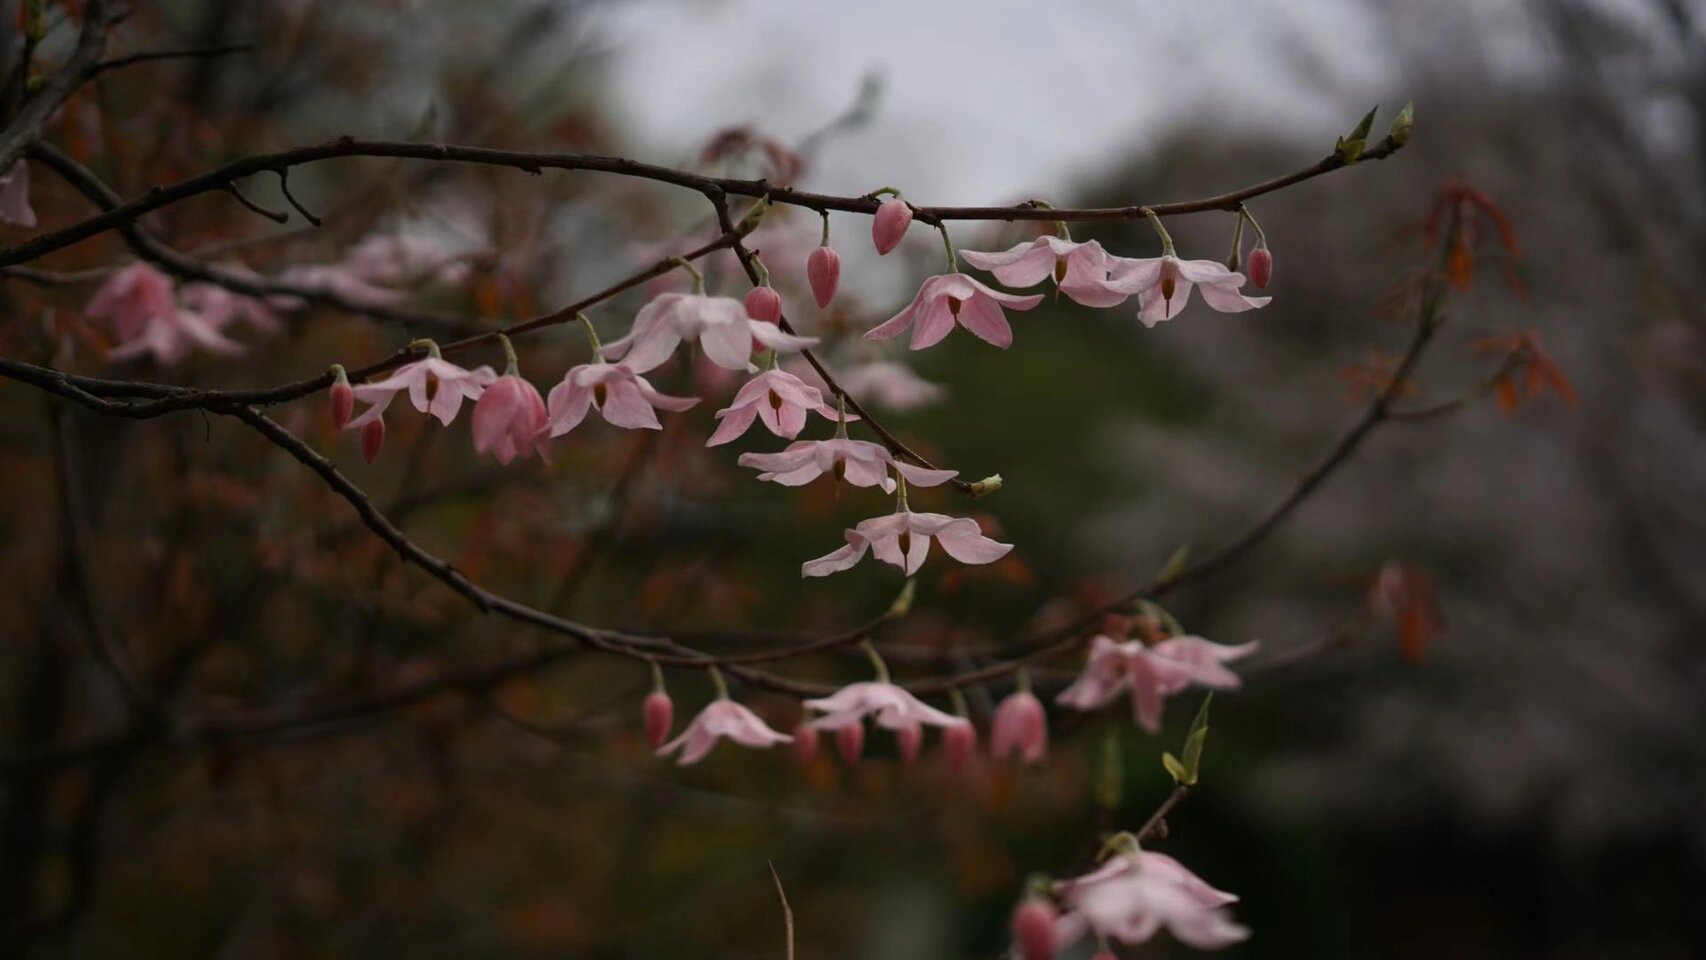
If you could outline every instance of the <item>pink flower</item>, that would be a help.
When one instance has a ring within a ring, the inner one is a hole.
[[[803,429],[809,412],[816,412],[827,419],[837,420],[837,410],[825,404],[821,393],[795,376],[779,369],[771,369],[760,373],[740,388],[729,406],[714,415],[722,422],[707,442],[707,446],[717,446],[739,438],[757,420],[778,437],[794,438]]]
[[[866,339],[890,339],[912,327],[911,350],[925,349],[941,341],[952,329],[956,321],[979,338],[1004,349],[1012,343],[1012,332],[1002,309],[1003,305],[1018,310],[1029,310],[1042,301],[1041,295],[1020,296],[997,291],[964,274],[954,273],[928,278],[909,306],[889,320],[867,332]]]
[[[364,462],[371,464],[375,461],[383,445],[386,431],[385,424],[382,418],[377,417],[360,427],[361,452]]]
[[[744,297],[743,304],[750,319],[768,323],[776,323],[782,315],[782,304],[780,296],[771,286],[759,286],[754,288]]]
[[[1259,246],[1251,253],[1248,263],[1249,277],[1253,285],[1259,289],[1265,289],[1271,281],[1273,268],[1273,257],[1267,246]]]
[[[1053,236],[1043,236],[1001,252],[961,251],[960,256],[976,268],[992,271],[999,281],[1010,287],[1028,288],[1051,276],[1060,292],[1081,305],[1100,308],[1114,306],[1126,300],[1131,293],[1109,283],[1109,265],[1118,258],[1111,258],[1096,240],[1080,243]]]
[[[998,706],[992,723],[991,738],[991,755],[998,761],[1015,754],[1026,763],[1039,763],[1047,756],[1047,725],[1046,712],[1041,702],[1029,691],[1021,690],[1011,694]]]
[[[903,762],[909,766],[915,763],[922,748],[923,738],[923,730],[920,724],[912,724],[895,731],[897,750]]]
[[[555,437],[564,435],[580,424],[590,408],[596,408],[611,425],[628,429],[662,429],[656,414],[656,408],[679,412],[691,408],[699,402],[698,398],[669,396],[659,392],[645,379],[624,363],[618,364],[596,362],[571,368],[560,383],[550,391],[548,399],[549,435]]]
[[[909,204],[897,197],[884,202],[878,208],[873,218],[872,231],[873,243],[879,255],[885,255],[897,247],[913,219],[913,212]]]
[[[179,303],[203,316],[215,328],[222,329],[234,321],[241,321],[258,333],[275,334],[282,331],[283,324],[273,306],[263,299],[241,294],[212,282],[198,282],[184,285],[179,291]],[[219,272],[247,280],[259,280],[261,276],[240,265],[221,265]]]
[[[1147,327],[1174,318],[1186,306],[1193,286],[1201,286],[1203,298],[1211,308],[1223,312],[1241,312],[1265,306],[1272,298],[1244,296],[1240,289],[1245,281],[1244,275],[1230,270],[1222,263],[1208,260],[1182,260],[1168,253],[1153,259],[1130,259],[1110,257],[1110,288],[1139,296],[1139,318]]]
[[[983,536],[976,520],[931,513],[915,513],[903,507],[896,513],[860,522],[854,529],[845,531],[845,546],[823,557],[802,564],[802,576],[823,576],[851,568],[870,550],[880,560],[901,568],[909,575],[915,573],[926,559],[932,536],[950,556],[964,563],[979,564],[993,562],[1009,553],[1013,546]]]
[[[968,722],[961,726],[946,728],[943,732],[943,751],[950,770],[957,774],[963,772],[977,746],[977,733],[974,725]]]
[[[353,387],[356,398],[371,403],[369,407],[347,425],[349,429],[362,428],[368,423],[381,418],[396,395],[406,390],[413,405],[419,411],[433,415],[447,426],[453,421],[465,399],[477,400],[488,386],[499,378],[489,365],[469,370],[443,360],[434,344],[428,357],[400,367],[383,380]]]
[[[1213,689],[1237,689],[1242,681],[1223,664],[1248,655],[1258,647],[1256,642],[1236,646],[1216,644],[1195,636],[1171,637],[1150,647],[1139,640],[1120,642],[1099,634],[1094,640],[1082,674],[1056,698],[1056,703],[1083,711],[1099,710],[1129,690],[1137,723],[1151,734],[1159,730],[1165,698],[1194,684]]]
[[[895,484],[888,471],[896,469],[911,485],[925,487],[939,485],[957,475],[957,471],[928,469],[894,459],[886,447],[873,442],[836,438],[828,440],[797,441],[779,453],[744,453],[738,459],[738,464],[762,470],[757,479],[789,486],[801,486],[827,473],[856,487],[880,487],[886,492],[893,492]]]
[[[476,400],[472,416],[472,434],[477,454],[492,454],[501,464],[508,464],[517,457],[536,450],[541,459],[549,460],[546,431],[548,417],[545,402],[532,384],[518,375],[509,374],[496,379]]]
[[[451,252],[436,239],[419,234],[376,234],[365,238],[347,252],[341,264],[351,275],[370,282],[394,287],[414,284],[430,278],[446,284],[458,284],[468,276],[468,266],[465,258]]]
[[[1179,941],[1200,949],[1220,949],[1248,938],[1250,930],[1234,922],[1225,908],[1239,898],[1211,887],[1173,858],[1163,854],[1146,851],[1114,857],[1090,874],[1056,885],[1056,891],[1068,908],[1054,928],[1054,945],[1065,947],[1089,933],[1133,946],[1149,941],[1163,926]]]
[[[239,355],[245,351],[241,344],[225,336],[198,314],[189,310],[175,308],[171,313],[154,316],[138,337],[114,347],[107,356],[114,360],[128,359],[144,354],[152,354],[159,363],[169,365],[179,362],[197,347],[226,356]]]
[[[838,728],[835,732],[835,739],[837,751],[847,765],[851,766],[856,765],[862,751],[865,734],[863,725],[857,724]]]
[[[899,412],[905,412],[935,403],[942,399],[946,392],[944,388],[921,378],[907,365],[890,361],[875,361],[848,368],[840,372],[837,378],[843,388],[866,404],[872,404]]]
[[[335,296],[359,306],[383,307],[400,303],[408,297],[404,292],[377,284],[361,273],[343,264],[307,264],[288,268],[279,274],[279,281],[305,291]],[[298,309],[306,304],[302,297],[280,296],[277,302],[289,309]]]
[[[697,763],[709,753],[718,739],[725,738],[747,747],[768,748],[779,743],[790,743],[793,738],[769,728],[753,711],[732,700],[716,699],[698,714],[679,737],[657,749],[656,754],[660,756],[680,751],[678,764],[683,766]]]
[[[804,701],[804,707],[825,714],[811,722],[811,726],[821,730],[834,730],[861,724],[866,716],[872,716],[879,727],[894,731],[921,724],[927,724],[947,728],[969,724],[966,720],[931,707],[901,687],[890,682],[871,681],[849,684],[827,697]]]
[[[1041,897],[1029,896],[1016,906],[1010,922],[1010,927],[1018,957],[1022,960],[1051,960],[1054,954],[1058,914],[1053,904]]]
[[[335,382],[329,389],[328,396],[331,418],[336,429],[343,429],[352,418],[355,398],[353,389],[342,366],[334,367],[336,376]]]
[[[815,758],[819,743],[819,732],[807,722],[803,720],[795,729],[793,735],[793,746],[796,759],[800,764],[808,764]]]
[[[699,340],[707,358],[719,366],[733,370],[757,371],[750,361],[755,342],[779,352],[796,352],[817,344],[817,339],[786,334],[775,325],[750,319],[742,302],[729,297],[710,297],[699,294],[662,293],[639,310],[629,334],[602,347],[602,355],[611,359],[625,358],[624,364],[636,373],[646,373],[667,361],[682,340]]]
[[[119,342],[136,340],[153,322],[173,316],[178,310],[171,279],[150,264],[140,261],[110,273],[86,306],[84,312],[89,318],[109,321]]]
[[[673,703],[668,693],[662,690],[655,690],[644,698],[642,706],[643,722],[648,741],[654,750],[659,749],[667,739],[673,720]]]
[[[37,219],[30,202],[29,165],[20,158],[0,179],[0,220],[25,228],[34,228],[37,224]]]
[[[807,259],[807,278],[817,304],[820,308],[825,308],[833,299],[838,287],[841,269],[839,255],[830,247],[823,245],[814,249]]]

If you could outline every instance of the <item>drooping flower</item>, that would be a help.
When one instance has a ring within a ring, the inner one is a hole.
[[[793,738],[770,728],[748,708],[728,698],[719,698],[703,709],[691,722],[680,736],[655,751],[660,756],[680,751],[678,764],[684,766],[696,763],[709,753],[718,739],[728,739],[744,746],[764,749],[779,743],[790,743]]]
[[[1271,252],[1264,244],[1252,251],[1248,263],[1248,273],[1251,283],[1258,289],[1265,289],[1271,281],[1273,268],[1273,258]]]
[[[407,286],[429,279],[452,285],[461,283],[469,273],[467,258],[452,252],[436,238],[417,233],[385,233],[367,236],[347,252],[341,264],[353,275],[367,281],[388,286]]]
[[[943,732],[943,752],[950,770],[957,774],[964,771],[977,747],[977,731],[973,724],[968,722],[961,726],[945,728]]]
[[[873,243],[879,255],[885,255],[897,247],[913,219],[913,212],[909,204],[900,198],[896,197],[880,204],[873,218],[872,229]]]
[[[773,287],[765,285],[754,287],[742,301],[748,316],[752,319],[767,323],[776,323],[782,315],[782,304],[780,296]]]
[[[384,420],[380,417],[376,417],[360,427],[360,435],[361,451],[364,462],[371,464],[375,461],[382,448],[386,432]]]
[[[1233,921],[1226,907],[1239,897],[1213,888],[1173,858],[1161,853],[1143,851],[1114,857],[1089,874],[1056,885],[1055,891],[1069,909],[1054,927],[1054,946],[1066,947],[1088,934],[1134,946],[1148,941],[1164,927],[1180,942],[1201,949],[1219,949],[1247,939],[1251,931]]]
[[[335,380],[328,392],[330,415],[335,428],[340,429],[344,428],[352,418],[355,399],[354,391],[347,378],[346,372],[342,365],[334,365]]]
[[[171,279],[152,265],[140,261],[110,273],[86,305],[84,312],[89,318],[109,321],[116,338],[121,343],[136,340],[153,322],[173,316],[178,309]]]
[[[643,724],[649,743],[654,750],[660,749],[667,739],[673,722],[673,701],[665,690],[658,689],[648,694],[644,699],[642,705]]]
[[[856,487],[879,487],[892,493],[896,485],[890,474],[891,469],[899,472],[909,484],[923,487],[936,486],[956,476],[958,471],[929,469],[894,459],[889,450],[880,444],[838,437],[830,440],[797,441],[778,453],[744,453],[738,459],[739,465],[760,469],[759,480],[776,482],[786,486],[801,486],[827,473]]]
[[[275,334],[282,331],[283,324],[274,305],[266,299],[242,294],[213,282],[196,282],[183,285],[178,292],[180,304],[198,313],[217,329],[222,329],[234,321],[241,321],[258,333]],[[218,273],[245,280],[259,281],[264,278],[241,264],[220,264]]]
[[[990,751],[993,758],[1000,761],[1014,754],[1026,763],[1039,763],[1046,757],[1048,740],[1046,711],[1041,702],[1030,691],[1021,689],[1009,695],[997,708],[992,722]]]
[[[915,513],[903,507],[896,513],[863,521],[853,529],[845,531],[846,546],[802,565],[803,576],[824,576],[851,568],[870,550],[881,561],[900,567],[910,576],[919,569],[927,556],[932,538],[954,559],[971,564],[989,563],[1006,555],[1013,546],[983,536],[976,520],[931,513]]]
[[[1086,712],[1101,709],[1128,691],[1132,699],[1136,722],[1150,734],[1159,730],[1165,698],[1194,685],[1215,689],[1238,689],[1242,681],[1223,664],[1251,654],[1259,645],[1254,641],[1239,646],[1217,644],[1195,636],[1175,636],[1150,646],[1139,640],[1119,642],[1103,634],[1095,637],[1081,675],[1056,697],[1056,703]]]
[[[679,412],[691,408],[700,401],[695,397],[676,397],[662,394],[625,362],[613,365],[601,361],[572,367],[548,396],[548,423],[550,437],[562,436],[580,424],[590,409],[596,408],[611,425],[628,429],[662,429],[656,414],[656,408]]]
[[[948,728],[969,724],[965,719],[931,707],[898,685],[883,681],[868,681],[849,684],[828,697],[804,701],[804,706],[824,714],[811,722],[812,726],[821,730],[838,730],[844,727],[861,724],[866,716],[871,716],[877,725],[892,731],[923,724]]]
[[[1060,292],[1081,305],[1099,308],[1112,307],[1127,300],[1131,292],[1109,282],[1109,268],[1115,261],[1097,241],[1077,242],[1054,236],[1043,236],[1000,252],[961,251],[958,255],[975,267],[992,272],[998,280],[1009,287],[1028,288],[1051,277]]]
[[[855,724],[839,728],[834,731],[837,751],[847,765],[851,766],[856,765],[862,753],[865,734],[863,725]]]
[[[1016,906],[1010,921],[1010,928],[1019,960],[1050,960],[1054,955],[1058,914],[1053,904],[1039,896],[1028,896]]]
[[[37,219],[30,202],[29,170],[27,162],[21,159],[16,161],[4,175],[0,175],[0,220],[23,228],[34,228],[37,224]]]
[[[808,413],[815,412],[831,421],[838,418],[837,410],[825,404],[821,392],[781,369],[769,369],[758,374],[738,390],[729,407],[717,412],[715,416],[722,422],[707,442],[707,446],[717,446],[739,438],[756,421],[762,422],[774,435],[792,439],[804,428]]]
[[[397,304],[408,298],[406,292],[378,284],[345,264],[304,264],[287,268],[278,275],[279,281],[306,292],[334,296],[353,304],[365,307],[383,307]],[[279,304],[290,309],[296,309],[305,305],[304,297],[281,295],[277,300]]]
[[[490,366],[465,369],[442,359],[437,346],[428,341],[429,357],[399,367],[389,376],[379,381],[354,386],[355,397],[372,405],[348,424],[348,428],[360,428],[381,417],[397,394],[406,391],[415,409],[436,416],[446,427],[455,419],[464,399],[477,400],[488,386],[499,378]]]
[[[896,730],[895,734],[897,750],[903,762],[909,766],[915,763],[922,748],[924,734],[922,725],[914,723]]]
[[[837,374],[837,378],[843,388],[867,405],[873,405],[900,412],[905,412],[938,402],[946,395],[946,388],[921,378],[907,365],[890,361],[875,361],[847,368]]]
[[[698,340],[711,362],[731,370],[757,371],[751,360],[755,342],[778,352],[797,352],[817,344],[817,339],[787,334],[776,325],[751,319],[743,302],[727,297],[713,297],[700,294],[663,293],[640,309],[629,334],[602,347],[602,355],[609,359],[621,359],[628,368],[641,375],[666,362],[683,340]]]
[[[476,401],[472,415],[472,434],[476,453],[493,455],[502,465],[533,451],[548,462],[547,408],[537,389],[528,381],[516,374],[510,373],[499,378],[486,388]]]
[[[793,746],[795,757],[800,764],[809,764],[816,756],[819,743],[819,732],[807,721],[803,721],[795,727],[793,734]]]
[[[825,308],[833,299],[838,287],[841,269],[839,255],[827,243],[814,249],[807,259],[807,276],[809,285],[813,292],[814,300],[820,308]]]
[[[1188,303],[1192,289],[1201,286],[1204,302],[1219,312],[1241,312],[1265,306],[1272,298],[1246,296],[1240,291],[1246,279],[1243,274],[1229,270],[1223,263],[1209,260],[1183,260],[1170,253],[1157,258],[1143,259],[1110,258],[1109,288],[1139,296],[1139,319],[1149,327],[1177,316]]]
[[[221,355],[232,356],[244,353],[243,345],[227,337],[194,311],[175,307],[170,313],[153,315],[139,336],[116,346],[107,354],[110,359],[119,361],[150,353],[160,364],[171,365],[181,361],[196,347]]]
[[[1012,333],[1003,311],[1003,306],[1018,310],[1029,310],[1042,301],[1041,295],[1022,296],[997,291],[961,272],[930,277],[923,284],[912,302],[895,316],[865,333],[866,339],[890,339],[912,328],[910,346],[913,351],[930,347],[945,338],[957,322],[978,337],[1001,348],[1007,348],[1012,343]]]

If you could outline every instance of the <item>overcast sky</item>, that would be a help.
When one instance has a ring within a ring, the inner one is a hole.
[[[1265,4],[1246,0],[963,0],[860,0],[701,0],[614,5],[603,31],[615,50],[614,107],[638,141],[657,156],[683,154],[720,127],[751,122],[788,140],[810,130],[849,104],[866,72],[879,70],[887,85],[879,119],[867,130],[839,142],[812,173],[811,187],[859,193],[891,182],[925,203],[975,203],[1026,197],[1100,169],[1105,159],[1131,149],[1167,123],[1211,111],[1241,122],[1289,127],[1316,142],[1351,124],[1367,99],[1399,85],[1379,21],[1357,0]]]

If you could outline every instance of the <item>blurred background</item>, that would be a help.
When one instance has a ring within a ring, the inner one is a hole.
[[[1359,413],[1357,391],[1409,338],[1403,283],[1431,260],[1420,225],[1444,184],[1459,177],[1503,208],[1521,256],[1488,237],[1407,402],[1475,398],[1451,415],[1386,425],[1276,535],[1234,566],[1167,599],[1188,629],[1224,643],[1263,640],[1243,691],[1217,698],[1203,786],[1173,815],[1163,848],[1242,900],[1235,913],[1256,932],[1233,956],[1668,958],[1706,954],[1696,903],[1706,887],[1706,507],[1706,319],[1694,293],[1706,247],[1706,9],[1694,0],[902,3],[188,0],[139,3],[114,40],[117,53],[251,43],[233,55],[140,65],[93,82],[54,119],[48,137],[130,197],[241,155],[344,135],[613,154],[737,176],[777,175],[773,145],[798,154],[800,187],[848,195],[896,185],[915,203],[1125,204],[1204,197],[1308,166],[1369,108],[1415,102],[1415,137],[1400,153],[1252,202],[1276,257],[1271,307],[1233,316],[1203,308],[1145,330],[1131,305],[1096,312],[1062,300],[1013,317],[1016,345],[1004,354],[960,332],[922,356],[858,340],[942,264],[935,232],[916,225],[898,254],[875,258],[864,217],[831,217],[844,283],[830,310],[815,309],[802,280],[818,217],[777,210],[755,238],[794,318],[841,366],[900,359],[942,390],[937,402],[889,411],[883,422],[971,479],[1000,472],[1006,488],[975,506],[986,529],[1019,546],[990,567],[927,564],[913,615],[881,636],[898,674],[964,664],[1146,582],[1181,543],[1206,553],[1270,509]],[[154,734],[62,767],[9,766],[0,782],[0,955],[39,957],[781,957],[782,921],[767,863],[788,889],[803,958],[994,957],[1006,949],[1006,918],[1027,874],[1081,870],[1102,829],[1139,826],[1169,791],[1158,753],[1178,746],[1196,699],[1174,703],[1160,737],[1143,736],[1124,712],[1055,721],[1050,762],[949,775],[934,752],[907,769],[878,734],[860,766],[724,747],[685,771],[649,757],[638,720],[645,670],[583,655],[502,684],[203,750]],[[101,420],[0,382],[0,756],[125,730],[123,696],[86,650],[91,631],[113,638],[145,685],[190,714],[334,703],[536,647],[546,639],[474,613],[438,583],[400,565],[313,476],[232,422],[189,414],[142,422]],[[670,632],[706,649],[733,650],[859,622],[888,605],[902,577],[872,562],[830,579],[801,581],[795,568],[888,504],[867,491],[761,486],[733,460],[765,437],[707,451],[702,442],[735,383],[677,365],[655,382],[708,400],[646,437],[588,422],[537,461],[502,467],[474,458],[463,422],[444,430],[398,405],[382,459],[367,467],[314,397],[275,414],[335,460],[414,537],[493,589],[585,622]],[[459,266],[411,288],[411,303],[495,322],[555,309],[705,234],[704,200],[652,183],[575,175],[353,159],[298,170],[290,185],[325,227],[274,226],[218,194],[166,209],[152,223],[177,248],[267,273],[337,261],[364,238],[408,236],[441,246]],[[0,280],[0,351],[84,373],[208,386],[264,386],[383,356],[413,331],[330,310],[300,311],[238,358],[105,362],[111,335],[79,312],[123,244],[107,236],[36,263],[54,275]],[[1505,409],[1475,388],[1498,363],[1476,340],[1533,330],[1575,387]],[[1369,586],[1383,566],[1428,580],[1444,628],[1405,635],[1370,611]],[[521,343],[522,370],[544,389],[586,354],[579,331],[563,327]],[[1169,221],[1185,257],[1224,258],[1233,218],[1211,213]],[[84,201],[36,168],[33,202],[45,228],[88,215]],[[963,249],[1000,249],[1036,234],[1016,226],[962,224],[953,233]],[[1147,226],[1074,230],[1128,256],[1156,253]],[[829,656],[787,670],[823,682],[863,677],[858,657]],[[607,339],[624,331],[645,290],[593,311]],[[778,727],[795,723],[797,703],[736,690]],[[701,676],[671,679],[682,718],[711,695]],[[731,259],[709,263],[712,292],[745,292]],[[921,490],[914,506],[959,513],[965,501]],[[59,23],[42,56],[62,57],[75,25]],[[1070,657],[1038,677],[1052,691],[1078,667]],[[254,179],[257,202],[285,206],[270,177]],[[1184,955],[1163,937],[1128,956]],[[1005,688],[973,695],[980,716]]]

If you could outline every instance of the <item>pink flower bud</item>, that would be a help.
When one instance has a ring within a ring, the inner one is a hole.
[[[776,323],[782,315],[782,305],[780,295],[770,286],[759,286],[753,288],[744,299],[744,305],[749,318],[769,323]]]
[[[340,430],[346,426],[353,416],[355,398],[352,386],[345,380],[341,379],[329,389],[329,404],[332,421],[335,427]]]
[[[977,742],[977,734],[975,726],[968,721],[962,724],[946,727],[943,731],[943,749],[950,770],[956,774],[963,772],[976,748]]]
[[[840,259],[838,254],[829,246],[820,246],[809,255],[807,263],[807,276],[817,304],[820,308],[827,307],[837,291],[840,275]]]
[[[857,764],[861,754],[864,740],[864,729],[862,723],[853,723],[836,730],[836,746],[843,760],[850,766]]]
[[[992,724],[991,741],[991,754],[997,761],[1015,753],[1026,763],[1042,762],[1047,752],[1047,729],[1046,712],[1040,701],[1031,692],[1019,691],[1008,696],[998,707]]]
[[[896,740],[898,751],[904,763],[910,765],[916,762],[922,746],[923,738],[923,730],[921,725],[916,723],[895,731]]]
[[[363,426],[361,434],[361,450],[364,461],[369,464],[373,463],[377,457],[384,442],[386,430],[383,419],[376,418]]]
[[[1028,897],[1016,907],[1011,920],[1011,930],[1015,945],[1022,960],[1051,960],[1054,952],[1054,927],[1059,915],[1053,905],[1040,897]]]
[[[673,719],[673,703],[668,693],[658,689],[644,697],[642,708],[644,726],[649,743],[654,750],[662,746],[667,739],[672,727]]]
[[[1257,248],[1251,252],[1248,262],[1248,276],[1257,289],[1265,289],[1271,281],[1273,266],[1273,258],[1267,247],[1263,246]]]
[[[817,753],[819,742],[819,731],[808,722],[802,721],[793,732],[793,749],[797,761],[803,765],[808,764],[814,759]]]
[[[897,197],[884,202],[878,208],[873,219],[872,232],[873,242],[879,255],[885,255],[897,247],[913,219],[912,208],[905,202]]]

